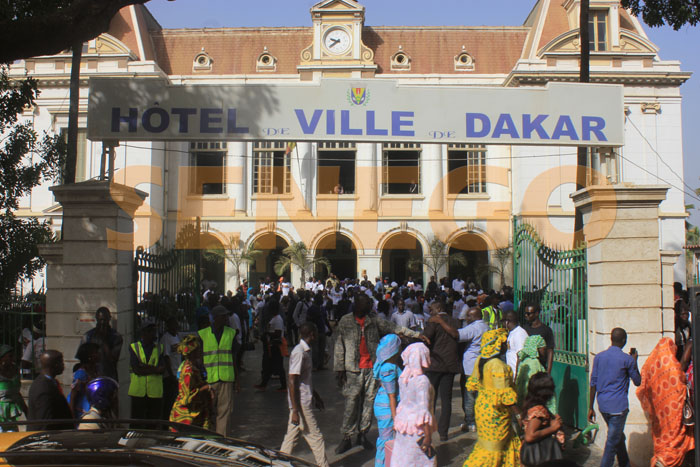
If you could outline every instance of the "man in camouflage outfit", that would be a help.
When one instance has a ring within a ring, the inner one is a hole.
[[[334,357],[334,368],[338,384],[345,397],[345,406],[341,428],[343,439],[334,452],[341,454],[352,447],[352,436],[357,433],[357,444],[366,449],[373,449],[375,444],[368,441],[365,435],[372,425],[373,405],[377,389],[372,369],[376,356],[376,350],[382,336],[393,333],[415,338],[422,338],[420,334],[409,329],[397,326],[392,322],[380,319],[374,315],[369,315],[371,308],[371,300],[365,293],[356,295],[352,313],[342,317],[338,323]]]

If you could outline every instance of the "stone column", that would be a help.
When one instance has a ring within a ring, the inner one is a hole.
[[[423,178],[423,192],[428,199],[429,212],[444,212],[445,208],[444,203],[445,182],[443,174],[443,146],[438,144],[425,144],[423,147],[422,157],[426,160],[422,162]]]
[[[89,181],[76,184],[57,186],[50,189],[63,208],[62,225],[62,240],[56,244],[43,245],[39,251],[47,260],[47,347],[61,351],[64,356],[66,370],[59,380],[69,392],[72,378],[71,368],[76,361],[74,357],[83,334],[95,325],[94,315],[97,308],[104,306],[110,309],[113,319],[112,326],[125,338],[118,366],[121,386],[120,391],[120,411],[122,416],[128,416],[130,407],[127,394],[129,379],[128,345],[133,341],[135,279],[133,275],[133,215],[147,195],[143,192],[124,185],[111,184],[107,181]]]
[[[665,270],[671,268],[671,256],[659,252],[659,204],[666,198],[667,186],[595,186],[577,191],[571,195],[577,208],[583,211],[584,234],[588,247],[588,290],[589,312],[588,348],[591,365],[594,357],[611,345],[609,332],[616,327],[622,327],[628,332],[626,351],[635,346],[640,356],[639,363],[640,371],[646,359],[661,337],[673,337],[674,327],[672,310],[665,309],[668,291],[663,282],[673,281],[672,270],[662,278],[662,256]],[[649,426],[635,393],[636,387],[630,383],[629,400],[630,410],[626,426],[628,449],[633,464],[643,465],[648,463],[653,451]],[[602,428],[595,441],[603,448],[607,435],[607,427],[599,413],[596,418]]]
[[[228,158],[230,162],[230,167],[233,169],[228,172],[236,178],[229,183],[228,187],[230,190],[230,197],[235,200],[234,212],[236,216],[245,216],[247,208],[246,171],[246,163],[247,143],[243,142],[231,142],[229,146]]]

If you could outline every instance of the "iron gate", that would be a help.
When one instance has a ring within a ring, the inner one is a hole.
[[[588,338],[587,266],[585,245],[569,250],[559,250],[551,248],[544,244],[533,227],[515,217],[513,238],[514,250],[514,303],[522,319],[526,304],[539,303],[541,308],[540,319],[553,330],[555,341],[554,363],[551,374],[555,382],[559,415],[568,425],[582,429],[587,425],[589,391],[588,364]]]

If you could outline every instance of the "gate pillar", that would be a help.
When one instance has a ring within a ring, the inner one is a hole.
[[[668,274],[664,274],[669,268],[668,263],[673,255],[660,251],[659,236],[659,204],[666,198],[667,186],[649,186],[593,186],[577,191],[571,195],[577,208],[582,209],[584,224],[584,235],[587,246],[589,315],[589,360],[591,364],[596,355],[610,346],[610,331],[616,327],[624,328],[629,336],[625,352],[634,347],[639,351],[639,370],[661,337],[674,337],[673,297],[668,295]],[[630,458],[635,465],[647,465],[652,455],[651,430],[635,392],[636,387],[630,383],[629,400],[630,409],[625,430]],[[597,413],[597,420],[601,428],[595,443],[603,447],[607,435],[604,419]]]
[[[124,342],[118,366],[120,381],[120,411],[122,416],[129,415],[128,392],[129,374],[128,347],[134,337],[133,326],[134,320],[133,247],[134,213],[143,203],[147,193],[126,186],[103,181],[89,181],[75,184],[51,187],[57,201],[62,205],[62,237],[59,243],[40,246],[40,252],[47,260],[47,348],[59,350],[64,354],[65,370],[59,381],[70,391],[75,354],[84,333],[95,326],[95,312],[101,305],[110,309],[112,317],[112,326],[123,336]]]

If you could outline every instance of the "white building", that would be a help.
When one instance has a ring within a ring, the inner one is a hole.
[[[251,279],[271,274],[275,255],[289,243],[303,240],[313,253],[328,256],[338,277],[387,276],[398,279],[427,274],[408,270],[408,259],[427,253],[429,240],[435,235],[447,243],[451,251],[466,251],[470,266],[443,272],[499,286],[497,276],[479,278],[479,267],[489,262],[490,251],[511,244],[512,216],[527,217],[550,245],[571,246],[574,208],[569,196],[575,189],[576,149],[571,147],[456,144],[349,143],[340,140],[328,143],[300,142],[293,147],[285,142],[122,142],[116,149],[116,182],[135,185],[150,195],[137,214],[136,245],[174,244],[180,228],[198,215],[207,229],[203,247],[221,246],[233,235],[266,251],[250,271]],[[81,70],[80,145],[77,172],[78,181],[99,177],[102,143],[86,140],[88,83],[91,77],[158,78],[177,84],[301,83],[326,78],[370,78],[391,80],[407,85],[505,87],[539,87],[551,82],[578,81],[578,0],[538,0],[521,27],[373,27],[364,25],[365,8],[352,0],[324,0],[312,8],[310,27],[270,28],[163,29],[143,5],[124,8],[113,20],[109,32],[85,45]],[[691,76],[675,61],[663,60],[637,20],[612,0],[591,0],[591,82],[624,85],[625,145],[620,149],[591,150],[589,160],[595,170],[588,183],[673,185],[661,207],[660,249],[681,250],[684,243],[684,202],[679,177],[683,177],[680,85]],[[59,133],[67,129],[70,53],[24,60],[11,65],[11,77],[33,76],[39,80],[41,94],[35,107],[22,116],[37,129]],[[45,185],[22,200],[19,214],[53,218],[58,228],[62,211]],[[684,257],[675,266],[676,281],[685,281]],[[206,274],[221,282],[223,273],[210,269]],[[275,105],[262,96],[250,105]],[[226,285],[231,289],[233,271],[226,271]]]

